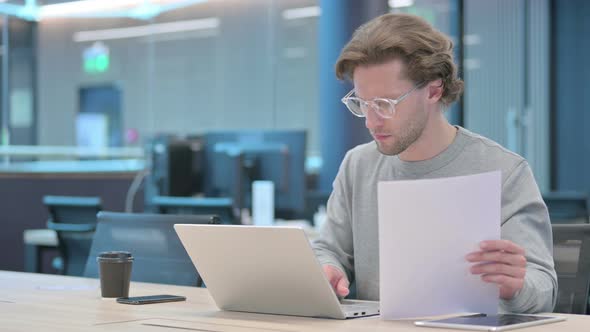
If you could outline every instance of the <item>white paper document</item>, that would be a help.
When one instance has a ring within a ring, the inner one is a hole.
[[[497,313],[499,302],[499,290],[497,285],[483,282],[479,275],[472,275],[469,270],[472,265],[464,258],[471,252],[478,251],[480,241],[500,239],[501,209],[501,173],[497,171],[467,176],[436,179],[379,182],[378,187],[380,289],[381,315],[383,319],[397,319],[463,313]]]

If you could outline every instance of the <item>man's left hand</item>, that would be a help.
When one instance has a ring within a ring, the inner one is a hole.
[[[517,292],[523,287],[526,273],[526,264],[525,249],[510,241],[506,240],[493,240],[491,241],[484,241],[480,243],[481,250],[476,252],[471,253],[465,257],[469,262],[476,263],[470,270],[472,274],[481,275],[483,281],[499,285],[500,289],[500,298],[506,300],[512,299]]]

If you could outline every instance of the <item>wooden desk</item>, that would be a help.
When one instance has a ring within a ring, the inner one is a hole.
[[[136,306],[119,304],[113,299],[100,299],[99,280],[62,276],[0,271],[0,330],[5,331],[165,331],[173,332],[182,331],[260,331],[267,332],[320,331],[412,331],[432,332],[449,330],[414,327],[412,321],[384,321],[377,317],[362,318],[343,321],[335,320],[219,311],[215,306],[206,289],[142,283],[131,283],[130,296],[162,294],[172,294],[183,295],[188,298],[186,302],[165,303]],[[522,331],[546,332],[553,331],[581,332],[590,330],[590,316],[567,315],[568,320],[561,323],[540,326],[524,329]]]

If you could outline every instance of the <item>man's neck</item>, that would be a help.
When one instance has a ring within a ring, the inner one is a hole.
[[[441,111],[436,111],[429,119],[420,138],[416,141],[407,149],[399,155],[400,159],[406,161],[419,161],[431,159],[433,158],[445,150],[452,144],[457,132],[457,128],[448,123],[448,122]]]

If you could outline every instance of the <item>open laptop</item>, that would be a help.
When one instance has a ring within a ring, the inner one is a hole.
[[[290,227],[235,226],[229,225],[198,225],[178,224],[174,227],[188,253],[204,281],[217,306],[222,310],[342,319],[352,318],[379,314],[379,302],[351,300],[339,301],[323,272],[302,229]]]

